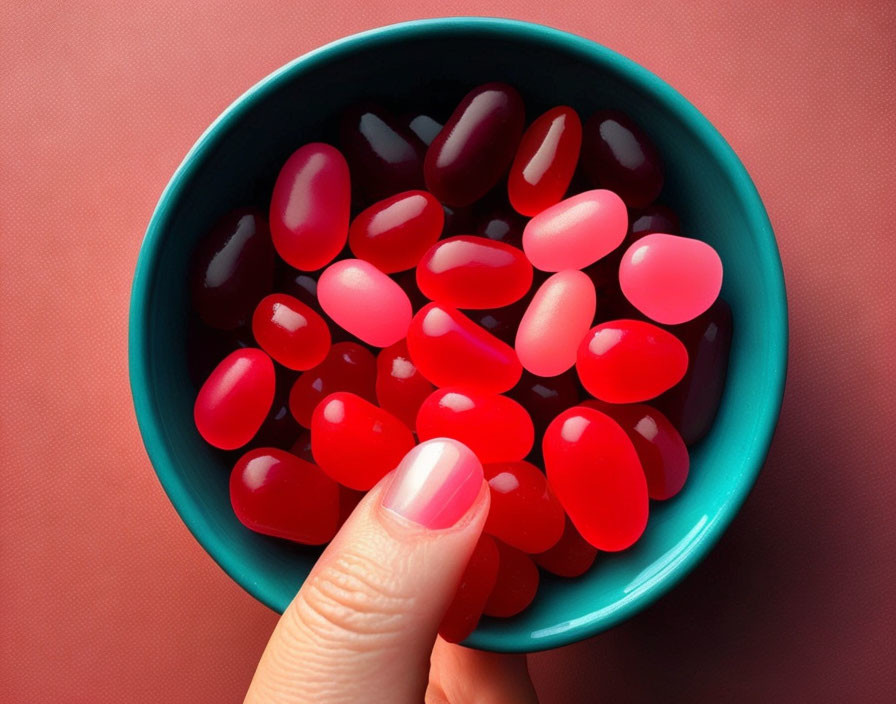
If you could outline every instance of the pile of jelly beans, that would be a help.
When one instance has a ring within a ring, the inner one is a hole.
[[[193,263],[190,367],[200,387],[194,410],[196,428],[216,448],[233,452],[229,494],[238,520],[254,531],[309,545],[328,543],[357,502],[418,443],[437,436],[458,439],[478,455],[491,490],[489,519],[440,631],[452,642],[466,638],[483,614],[512,617],[533,602],[541,570],[569,579],[589,570],[598,552],[628,549],[646,529],[650,500],[666,501],[682,489],[690,467],[687,447],[708,433],[724,386],[732,324],[730,310],[718,297],[722,279],[721,259],[707,243],[680,235],[677,214],[656,201],[664,182],[658,150],[626,114],[600,110],[583,123],[571,107],[555,106],[526,126],[523,100],[509,84],[489,83],[470,90],[443,124],[426,112],[397,116],[378,104],[354,105],[341,116],[338,148],[321,142],[301,145],[280,168],[266,213],[247,207],[226,214],[200,244]]]

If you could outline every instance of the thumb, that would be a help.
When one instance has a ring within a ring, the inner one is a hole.
[[[422,443],[410,451],[394,471],[369,492],[321,556],[292,603],[283,614],[262,657],[248,692],[246,702],[313,702],[321,704],[348,702],[387,702],[391,704],[420,703],[428,681],[429,659],[441,618],[447,608],[481,532],[488,511],[489,493],[478,458],[463,444],[443,437]]]

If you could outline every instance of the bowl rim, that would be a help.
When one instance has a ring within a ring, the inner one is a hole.
[[[176,460],[159,423],[160,411],[152,385],[148,361],[150,286],[159,263],[160,245],[170,224],[183,185],[189,182],[206,155],[214,149],[220,135],[244,117],[253,105],[276,89],[293,72],[312,67],[374,44],[447,34],[490,33],[501,38],[524,39],[577,55],[623,77],[672,111],[713,153],[743,204],[749,229],[755,233],[759,259],[768,275],[774,307],[767,315],[768,332],[774,346],[773,363],[768,371],[771,393],[762,408],[756,426],[751,457],[744,464],[743,477],[704,530],[677,555],[673,567],[647,587],[630,596],[603,615],[583,623],[569,623],[537,638],[476,631],[464,644],[484,649],[507,652],[529,652],[563,646],[593,636],[634,615],[671,589],[705,557],[730,524],[752,488],[766,458],[782,404],[787,365],[788,335],[787,301],[782,266],[772,227],[755,185],[735,152],[706,117],[674,88],[647,69],[597,42],[559,29],[518,20],[483,17],[452,17],[409,21],[371,29],[339,39],[300,56],[267,75],[232,102],[198,138],[171,177],[152,214],[137,259],[131,293],[128,327],[128,369],[136,417],[143,442],[158,479],[182,521],[207,553],[247,592],[277,612],[281,609],[262,584],[230,551],[227,544],[200,515],[198,502],[181,479]]]

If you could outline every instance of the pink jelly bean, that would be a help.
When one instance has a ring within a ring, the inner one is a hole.
[[[344,246],[347,240],[350,214],[350,187],[348,166],[342,154],[332,146],[322,143],[310,143],[295,151],[283,166],[274,185],[270,210],[270,230],[274,246],[280,256],[294,268],[307,271],[320,269],[334,259]]]
[[[717,298],[721,288],[723,273],[722,264],[718,254],[711,246],[699,240],[667,234],[650,234],[634,242],[623,255],[619,270],[620,287],[627,299],[642,313],[662,324],[680,324],[695,318],[707,310]]]
[[[528,307],[519,325],[516,337],[515,348],[520,361],[525,369],[539,376],[550,377],[562,374],[575,364],[578,347],[592,325],[596,310],[596,297],[594,284],[585,273],[575,270],[568,270],[554,274],[541,285]]]
[[[610,253],[622,243],[627,231],[628,217],[625,205],[617,195],[609,190],[598,189],[584,192],[566,199],[542,211],[528,222],[523,233],[523,248],[532,265],[544,271],[554,272],[569,269],[582,269]]]
[[[333,264],[322,273],[318,282],[318,297],[321,307],[334,322],[366,343],[378,347],[387,347],[397,342],[406,335],[412,316],[411,304],[407,294],[397,283],[370,263],[359,259],[344,259]]]

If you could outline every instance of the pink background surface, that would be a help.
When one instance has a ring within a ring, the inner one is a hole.
[[[791,302],[791,367],[781,423],[766,467],[751,498],[715,552],[669,597],[620,628],[585,643],[531,657],[532,673],[544,703],[607,701],[896,701],[896,561],[894,405],[894,259],[896,116],[896,7],[891,2],[678,0],[674,2],[404,2],[400,0],[280,2],[16,3],[0,5],[0,524],[0,701],[5,702],[239,702],[276,617],[232,583],[194,541],[169,504],[143,452],[131,406],[126,372],[126,319],[130,281],[144,227],[167,179],[203,128],[244,89],[288,60],[338,36],[394,21],[448,14],[502,15],[543,22],[593,38],[635,59],[683,91],[728,138],[754,177],[778,234]]]

